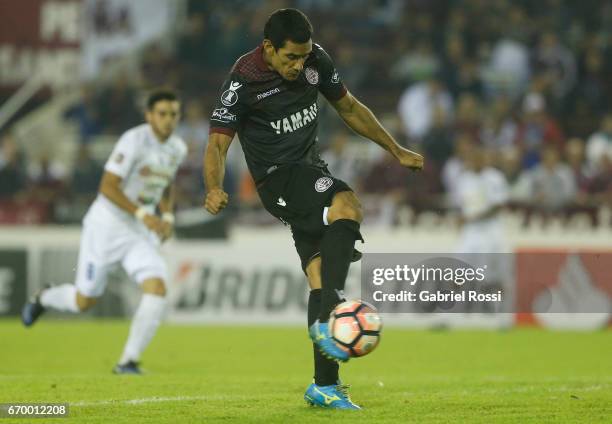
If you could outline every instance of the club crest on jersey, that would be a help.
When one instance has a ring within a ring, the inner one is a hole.
[[[319,74],[317,70],[315,68],[311,67],[307,67],[304,71],[307,81],[312,85],[317,85],[319,81]]]
[[[332,186],[333,182],[332,178],[326,177],[320,177],[315,183],[315,190],[320,193],[325,192],[328,188]]]
[[[340,80],[339,75],[337,70],[334,70],[334,72],[331,78],[331,82],[334,83],[339,83]]]
[[[231,81],[228,89],[223,92],[221,96],[221,102],[224,106],[229,107],[235,105],[238,100],[238,95],[236,91],[243,85],[237,82]]]

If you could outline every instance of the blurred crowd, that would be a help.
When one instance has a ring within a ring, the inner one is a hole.
[[[416,174],[400,168],[387,154],[372,154],[365,142],[352,135],[328,107],[321,116],[320,138],[330,170],[362,194],[366,212],[390,226],[398,222],[398,211],[445,213],[455,207],[449,199],[467,154],[482,148],[488,164],[501,170],[507,178],[511,194],[509,208],[524,211],[526,221],[535,214],[565,218],[581,212],[598,226],[599,208],[612,205],[612,18],[612,1],[510,0],[379,0],[213,1],[189,1],[185,21],[178,25],[171,39],[148,45],[140,54],[139,73],[120,75],[104,86],[94,83],[82,85],[80,100],[65,111],[64,118],[77,125],[80,142],[73,167],[56,166],[44,157],[35,164],[28,163],[10,132],[3,133],[0,143],[0,222],[3,202],[42,202],[45,221],[58,220],[58,212],[76,203],[85,204],[94,197],[103,163],[92,158],[89,147],[102,135],[118,135],[143,120],[139,103],[141,92],[160,85],[176,87],[182,95],[184,117],[178,132],[189,144],[190,154],[179,175],[178,208],[199,207],[202,198],[201,159],[207,141],[209,112],[222,82],[236,58],[261,43],[263,24],[273,9],[296,6],[308,14],[315,29],[313,38],[330,53],[348,89],[375,112],[401,143],[426,155],[426,169]],[[247,214],[261,210],[254,188],[238,151],[229,159],[227,185],[235,210]]]

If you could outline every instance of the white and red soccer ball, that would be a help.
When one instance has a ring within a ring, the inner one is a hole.
[[[341,349],[345,350],[352,357],[358,357],[366,355],[374,350],[380,341],[380,335],[382,328],[382,320],[375,307],[367,303],[360,300],[350,300],[337,305],[330,315],[329,326],[331,334],[335,341]]]

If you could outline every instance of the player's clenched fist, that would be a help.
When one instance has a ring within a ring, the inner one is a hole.
[[[415,152],[411,151],[407,149],[401,149],[397,154],[397,158],[402,166],[415,170],[419,170],[423,168],[424,160],[423,156]]]
[[[142,221],[147,227],[150,230],[158,234],[160,234],[162,227],[162,222],[160,218],[155,215],[149,214],[148,214],[143,217]]]
[[[174,227],[172,223],[166,221],[162,221],[161,228],[160,226],[159,236],[162,242],[164,242],[169,239],[172,235],[174,231]]]
[[[206,196],[205,203],[205,209],[211,214],[215,215],[225,208],[228,202],[228,194],[221,189],[217,188],[209,191]]]

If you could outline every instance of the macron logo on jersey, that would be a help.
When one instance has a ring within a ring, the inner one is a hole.
[[[261,100],[267,97],[280,92],[280,88],[277,87],[277,88],[272,89],[265,92],[260,93],[256,95],[257,100]]]
[[[277,134],[284,134],[291,133],[303,127],[312,122],[316,119],[318,110],[317,109],[317,104],[315,102],[309,107],[281,119],[270,122],[270,124]]]

